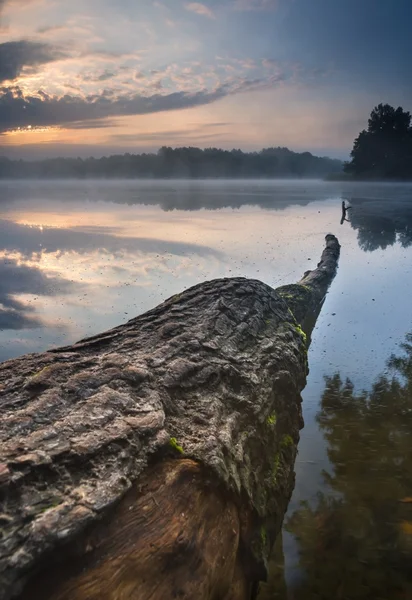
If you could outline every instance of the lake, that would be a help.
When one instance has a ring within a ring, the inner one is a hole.
[[[124,322],[195,283],[221,277],[243,276],[260,279],[273,287],[298,281],[306,270],[316,267],[328,232],[336,234],[342,246],[339,268],[313,333],[309,356],[310,375],[303,396],[305,427],[301,434],[296,470],[296,488],[284,523],[283,546],[279,543],[272,557],[269,581],[262,588],[261,599],[377,599],[412,598],[412,338],[404,338],[412,329],[412,185],[400,184],[333,183],[316,181],[168,181],[126,181],[2,182],[0,200],[0,361],[22,354],[70,343]],[[341,200],[352,206],[341,225]]]

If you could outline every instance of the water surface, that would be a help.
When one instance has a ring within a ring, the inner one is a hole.
[[[412,327],[411,289],[412,277],[412,187],[407,185],[329,183],[309,181],[236,181],[14,182],[2,182],[0,201],[0,360],[69,343],[119,324],[198,282],[220,277],[243,276],[257,278],[274,287],[295,281],[318,263],[326,232],[337,234],[343,248],[338,270],[315,329],[309,355],[310,374],[303,395],[305,424],[299,448],[296,487],[285,523],[282,549],[273,555],[270,583],[263,589],[261,598],[330,599],[412,598],[412,568],[412,454],[411,339],[403,350],[398,347]],[[340,225],[342,199],[353,206],[347,221]],[[408,360],[388,363],[391,354],[406,355]]]

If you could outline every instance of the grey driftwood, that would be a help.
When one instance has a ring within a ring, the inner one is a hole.
[[[256,564],[255,575],[264,566],[271,545],[280,527],[294,484],[294,464],[301,425],[301,394],[308,373],[307,341],[328,288],[336,272],[340,248],[337,239],[329,234],[318,268],[305,274],[300,282],[274,290],[260,281],[237,278],[212,281],[194,286],[124,325],[66,347],[20,357],[0,364],[0,600],[18,597],[27,582],[65,553],[70,544],[114,516],[120,500],[134,491],[138,499],[140,482],[147,481],[156,464],[186,461],[200,465],[233,503],[238,529],[233,558]],[[145,591],[109,595],[106,589],[77,595],[72,591],[24,592],[23,598],[144,598]],[[244,583],[245,592],[227,576],[227,595],[185,590],[181,597],[245,599],[252,588]],[[161,493],[152,505],[154,511],[161,501]]]

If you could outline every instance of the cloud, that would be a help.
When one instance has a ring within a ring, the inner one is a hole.
[[[279,62],[275,59],[269,58],[266,58],[262,59],[262,64],[265,68],[269,68],[278,66],[279,64]]]
[[[20,5],[26,5],[31,3],[35,0],[0,0],[0,11],[7,5],[13,4]]]
[[[244,77],[245,65],[238,65],[228,75],[225,71],[226,65],[220,65],[219,69],[208,69],[202,73],[187,73],[183,70],[180,77],[168,68],[163,75],[178,87],[173,91],[162,85],[158,72],[145,80],[144,88],[136,92],[136,83],[127,89],[104,89],[88,95],[80,92],[76,94],[51,95],[41,90],[33,94],[24,93],[19,86],[0,87],[0,134],[21,129],[41,127],[69,127],[73,123],[77,123],[71,128],[81,128],[81,123],[86,127],[89,122],[96,128],[99,120],[111,119],[123,116],[142,115],[191,108],[210,104],[225,97],[240,93],[273,88],[285,81],[293,75],[269,64],[264,71],[250,70],[260,76]],[[110,69],[96,75],[93,79],[98,79],[99,83],[114,74]]]
[[[219,128],[223,129],[231,125],[231,123],[225,122],[217,122],[215,123],[191,123],[189,128],[180,129],[152,131],[148,133],[139,133],[113,134],[110,138],[110,142],[150,142],[164,144],[173,136],[173,144],[180,144],[195,143],[199,144],[211,139],[218,139],[225,135],[225,131],[219,131]]]
[[[236,10],[244,11],[263,10],[274,10],[278,8],[279,0],[235,0],[235,6]]]
[[[106,81],[115,77],[116,77],[117,74],[113,71],[106,69],[104,71],[98,74],[88,74],[83,76],[82,78],[84,82],[97,82]]]
[[[60,97],[50,96],[43,92],[36,96],[25,96],[19,87],[0,88],[0,133],[19,128],[45,126],[58,126],[82,121],[86,122],[109,117],[146,114],[192,107],[209,104],[227,95],[230,91],[226,85],[223,85],[211,91],[205,90],[193,93],[187,92],[175,92],[163,95],[157,93],[150,96],[146,96],[139,94],[125,94],[114,97],[110,94],[103,93],[86,97],[66,95]]]
[[[43,34],[48,33],[46,34],[60,32],[67,29],[67,25],[53,25],[51,26],[43,26],[38,28],[37,31],[38,34]]]
[[[174,131],[156,132],[144,134],[115,134],[110,137],[110,141],[115,143],[118,142],[122,143],[133,142],[148,142],[165,144],[172,134],[175,144],[199,143],[203,143],[209,140],[216,140],[224,134],[217,133],[205,134],[195,130],[178,130]]]
[[[0,220],[0,249],[5,252],[10,253],[18,252],[22,257],[32,260],[39,258],[41,254],[73,252],[81,255],[98,250],[103,250],[112,254],[123,256],[124,252],[135,254],[139,253],[170,254],[177,256],[188,256],[195,255],[221,258],[221,252],[207,246],[195,243],[172,241],[154,238],[136,238],[113,235],[109,229],[89,226],[85,231],[83,227],[63,228],[44,227],[41,231],[37,228],[19,224],[6,220]],[[28,293],[41,294],[39,280],[34,278],[32,286],[29,290],[23,276],[20,284],[18,277],[14,277],[14,293]],[[101,190],[98,200],[113,202],[112,191],[109,186],[106,190]],[[62,281],[51,283],[47,278],[49,289],[55,288],[54,283],[58,283],[58,293],[64,292],[70,282]],[[51,191],[51,198],[55,198],[55,192],[46,185],[42,190],[42,197],[47,198]],[[62,188],[60,198],[64,198],[67,191],[67,200],[72,197],[73,189],[69,186],[66,191]],[[0,270],[0,282],[8,278],[3,278]],[[22,188],[23,195],[28,192]],[[90,195],[89,200],[94,200]]]
[[[0,330],[15,330],[28,329],[39,328],[43,327],[43,323],[36,317],[30,316],[25,314],[23,310],[17,311],[18,310],[5,309],[0,307]]]
[[[16,79],[23,71],[25,67],[37,67],[44,64],[58,60],[66,56],[61,50],[53,46],[43,43],[22,40],[18,41],[13,41],[0,44],[0,82]]]
[[[14,298],[19,294],[33,294],[43,296],[53,296],[68,293],[76,284],[57,276],[48,276],[36,267],[20,264],[14,259],[4,257],[0,262],[0,279],[1,283],[0,294],[0,329],[18,330],[28,328],[36,328],[44,326],[41,320],[32,314],[34,308]]]
[[[185,6],[186,10],[188,10],[197,14],[203,16],[207,17],[211,19],[215,19],[216,18],[212,10],[203,4],[201,3],[196,2],[186,3]]]
[[[74,130],[91,129],[102,129],[114,127],[119,123],[114,119],[98,119],[94,120],[86,121],[78,121],[70,123],[65,124],[66,129]]]

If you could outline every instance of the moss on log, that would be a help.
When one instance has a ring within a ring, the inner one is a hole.
[[[274,290],[262,282],[239,278],[218,280],[200,284],[121,326],[68,347],[14,359],[0,364],[0,599],[43,600],[157,600],[169,598],[245,600],[251,597],[258,581],[265,576],[266,559],[279,530],[294,484],[294,463],[301,422],[301,394],[307,375],[307,340],[337,266],[339,243],[329,234],[319,266],[296,284]]]

